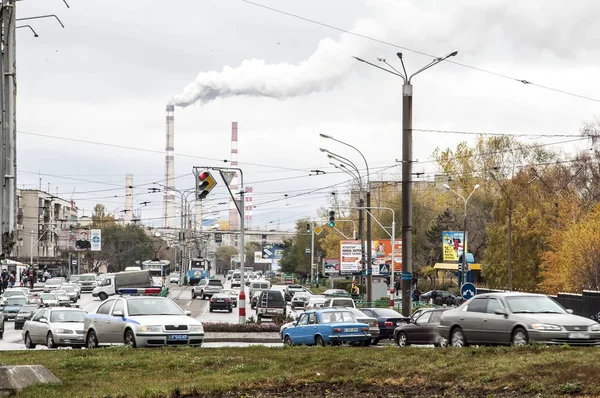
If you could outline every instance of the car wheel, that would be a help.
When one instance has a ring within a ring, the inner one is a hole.
[[[211,308],[209,308],[209,312],[213,312],[213,309]]]
[[[443,348],[448,347],[448,341],[447,339],[443,337],[439,337],[438,341],[435,343],[434,344],[435,347],[439,347]]]
[[[399,347],[405,347],[409,345],[408,339],[406,333],[402,332],[398,335],[396,342]]]
[[[36,346],[37,345],[33,343],[30,336],[29,332],[27,332],[25,336],[25,344],[26,348],[30,349],[34,349]]]
[[[86,343],[86,347],[89,349],[94,349],[98,347],[98,340],[95,332],[94,331],[90,331],[87,336]]]
[[[192,293],[192,299],[195,299],[196,297],[196,295]]]
[[[124,339],[124,344],[133,348],[136,348],[136,343],[134,334],[132,330],[131,329],[127,329],[125,332]]]
[[[233,311],[231,307],[228,309],[229,314],[230,313],[232,313],[232,311]]]
[[[52,333],[49,332],[47,336],[46,343],[47,348],[51,349],[56,348],[56,345],[53,339],[53,337]]]
[[[98,296],[101,301],[107,300],[108,296],[106,293],[102,292],[101,292]]]
[[[460,327],[453,330],[451,336],[451,345],[454,347],[459,347],[457,348],[465,347],[467,344],[462,330]]]
[[[376,338],[371,340],[371,345],[377,345],[379,343],[380,339],[381,338]]]
[[[323,347],[325,346],[325,342],[323,338],[323,337],[318,335],[318,336],[315,337],[315,345],[318,346]]]
[[[527,333],[523,328],[519,327],[518,327],[513,332],[511,341],[513,346],[520,346],[525,345],[529,342]]]

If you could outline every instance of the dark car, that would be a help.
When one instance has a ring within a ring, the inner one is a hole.
[[[209,307],[209,311],[212,312],[216,310],[221,310],[225,311],[232,312],[232,301],[228,294],[224,293],[216,293],[211,296]]]
[[[400,347],[416,344],[432,344],[437,347],[443,347],[447,346],[447,340],[440,335],[438,330],[442,313],[448,310],[445,308],[438,308],[434,309],[426,309],[417,314],[417,318],[411,318],[409,323],[403,323],[394,330],[393,338],[395,343]]]
[[[406,318],[396,311],[391,309],[381,308],[364,308],[359,310],[371,317],[373,317],[377,319],[380,331],[379,337],[374,340],[372,344],[376,344],[383,339],[392,339],[397,326],[407,323]]]
[[[15,319],[17,314],[23,305],[25,305],[27,300],[26,296],[14,296],[7,298],[4,302],[2,307],[0,307],[4,315],[5,319],[9,320],[11,319]]]
[[[22,329],[24,324],[26,320],[31,319],[40,306],[39,304],[26,304],[21,307],[15,318],[14,325],[14,329]]]
[[[5,326],[5,319],[1,312],[0,315],[0,339],[4,338],[3,337]]]
[[[454,295],[447,291],[443,290],[435,290],[435,301],[431,304],[443,305],[441,304],[452,305],[458,305],[462,302],[461,298]],[[432,297],[433,291],[429,291],[420,295],[419,301],[424,302],[428,302]],[[438,301],[437,297],[441,297],[441,301]]]

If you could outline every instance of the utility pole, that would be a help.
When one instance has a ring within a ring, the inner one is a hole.
[[[367,216],[366,221],[367,255],[367,300],[372,306],[373,297],[372,292],[373,288],[372,277],[372,246],[371,223],[371,196],[370,187],[368,183],[366,195],[366,206]]]
[[[498,185],[506,196],[508,203],[508,265],[507,269],[508,283],[508,290],[512,292],[512,214],[513,208],[512,203],[512,199],[508,193],[502,185],[496,178],[493,172],[490,172],[490,175]]]

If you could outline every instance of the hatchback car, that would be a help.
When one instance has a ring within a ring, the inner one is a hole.
[[[209,312],[212,312],[216,310],[221,310],[225,311],[232,312],[232,301],[228,294],[219,292],[213,295],[210,300],[209,305]]]
[[[56,348],[60,346],[83,347],[85,343],[83,332],[83,324],[86,311],[76,308],[66,308],[54,307],[52,308],[42,308],[35,314],[31,320],[25,321],[22,334],[25,345],[29,349],[35,348],[37,344],[45,345],[49,348]]]
[[[545,295],[525,293],[488,293],[475,296],[458,308],[444,312],[441,318],[439,329],[440,335],[448,340],[452,346],[461,347],[470,344],[515,345],[521,345],[533,342],[544,344],[600,345],[600,324],[588,318],[574,315],[555,301]]]
[[[409,323],[401,322],[399,326],[393,331],[393,341],[400,347],[411,345],[423,344],[446,347],[448,341],[439,334],[439,323],[443,312],[448,310],[444,308],[437,309],[431,308],[420,312],[415,317],[411,317]]]
[[[0,312],[4,312],[4,318],[7,320],[11,320],[15,319],[18,313],[22,306],[26,304],[27,300],[25,296],[14,296],[7,298],[4,302],[0,307]]]
[[[26,304],[21,307],[15,318],[14,325],[15,330],[22,329],[24,324],[26,320],[31,319],[35,313],[40,307],[36,304]]]
[[[329,308],[308,311],[301,314],[298,320],[294,325],[283,330],[283,342],[287,345],[312,345],[323,346],[331,344],[354,343],[362,343],[370,341],[371,337],[368,325],[357,321],[353,313],[348,310]]]
[[[125,344],[134,347],[153,347],[178,345],[201,346],[204,339],[204,330],[201,322],[189,316],[191,312],[183,310],[169,298],[150,296],[122,296],[109,299],[99,306],[95,313],[86,315],[84,323],[84,334],[87,348],[95,348],[101,345]]]

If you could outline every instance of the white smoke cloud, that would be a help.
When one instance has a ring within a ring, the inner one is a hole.
[[[359,54],[366,45],[365,40],[348,34],[342,34],[339,41],[327,38],[320,41],[315,52],[307,59],[297,64],[282,63],[276,64],[268,64],[263,60],[255,59],[245,60],[236,68],[225,66],[221,72],[212,71],[199,73],[195,80],[184,88],[183,92],[171,99],[170,104],[184,108],[197,102],[207,103],[216,99],[236,96],[267,97],[283,100],[289,98],[330,90],[339,85],[348,73],[358,63],[350,56]],[[355,22],[355,28],[363,32],[373,26],[371,21],[365,20]]]

